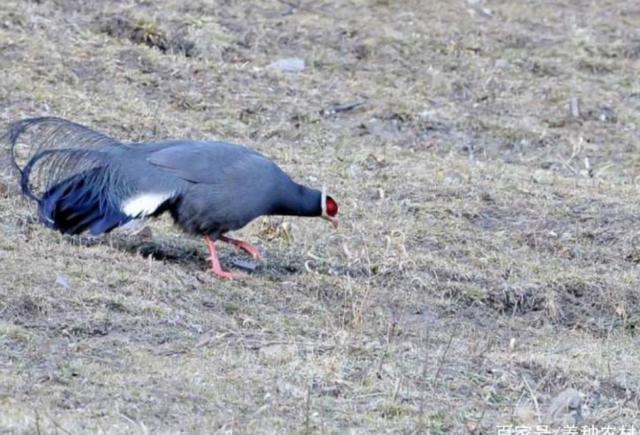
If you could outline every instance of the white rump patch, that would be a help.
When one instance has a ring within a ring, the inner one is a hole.
[[[148,216],[154,213],[165,201],[173,196],[173,193],[141,193],[125,201],[122,205],[122,211],[128,216],[136,218]]]

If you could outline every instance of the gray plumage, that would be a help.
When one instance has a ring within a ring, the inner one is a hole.
[[[324,199],[320,191],[297,184],[272,161],[247,147],[227,143],[185,140],[170,140],[148,143],[126,144],[83,126],[58,118],[35,118],[16,122],[9,127],[6,138],[11,147],[16,167],[20,173],[22,190],[28,196],[38,202],[40,215],[45,224],[64,233],[77,234],[86,231],[96,234],[107,232],[133,219],[169,211],[177,223],[188,232],[217,238],[226,232],[239,229],[258,216],[273,214],[308,216],[320,216],[324,214],[327,199],[333,203],[333,217],[338,207],[331,198]]]

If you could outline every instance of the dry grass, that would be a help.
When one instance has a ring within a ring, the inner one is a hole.
[[[627,427],[639,421],[640,357],[638,330],[640,326],[637,127],[640,123],[638,4],[633,1],[489,1],[489,15],[463,1],[407,1],[239,2],[29,1],[5,0],[0,7],[0,119],[4,124],[26,116],[61,115],[130,141],[169,137],[220,138],[248,144],[273,157],[300,180],[316,185],[327,182],[340,202],[343,226],[337,233],[319,220],[269,218],[240,231],[266,251],[267,262],[242,281],[221,282],[207,272],[205,245],[182,235],[165,220],[153,224],[153,240],[118,234],[97,243],[63,238],[36,223],[33,206],[0,184],[0,426],[9,433],[164,432],[317,433],[494,433],[498,424],[542,424],[554,397],[570,386],[582,393],[584,425]],[[282,73],[266,67],[278,58],[302,56],[308,67],[299,74]],[[226,249],[222,262],[230,266],[238,255]],[[336,106],[358,102],[362,106],[334,113]],[[570,100],[578,101],[578,113],[570,114]]]

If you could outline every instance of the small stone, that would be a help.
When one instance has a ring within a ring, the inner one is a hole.
[[[58,274],[55,281],[56,285],[57,285],[65,289],[69,289],[71,287],[68,278],[63,274]]]
[[[269,68],[275,69],[284,72],[290,72],[294,73],[301,72],[305,69],[305,63],[304,59],[298,58],[284,58],[276,61],[270,64]]]
[[[242,259],[232,259],[232,264],[237,267],[251,272],[255,271],[257,267],[257,263],[248,260]]]

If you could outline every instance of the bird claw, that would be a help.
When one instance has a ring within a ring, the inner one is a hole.
[[[205,241],[209,249],[210,255],[209,259],[211,263],[211,270],[213,274],[220,278],[225,279],[231,280],[236,277],[233,273],[223,270],[220,264],[214,242],[208,235],[204,235]]]
[[[255,251],[251,251],[245,250],[251,257],[253,259],[256,261],[260,261],[260,262],[264,260],[263,256],[260,253],[257,249]]]
[[[224,242],[233,244],[237,249],[245,252],[255,260],[258,261],[263,261],[264,259],[258,249],[249,243],[241,240],[232,239],[225,236],[221,236],[220,240],[224,241]]]
[[[211,262],[211,266],[210,269],[212,273],[218,277],[225,279],[233,280],[233,279],[237,277],[232,273],[224,270],[218,265],[218,267],[214,266],[214,261],[212,261],[212,257],[207,257],[207,259]]]

